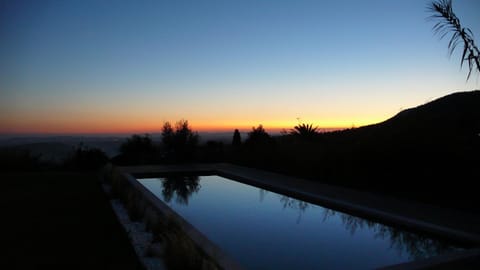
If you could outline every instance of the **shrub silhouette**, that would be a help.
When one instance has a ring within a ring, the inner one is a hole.
[[[95,170],[100,168],[106,164],[109,159],[105,153],[101,150],[97,148],[88,148],[81,143],[76,149],[72,156],[64,161],[64,165],[67,169],[82,170]]]
[[[198,155],[196,155],[196,159],[205,162],[220,162],[224,161],[225,155],[225,147],[223,142],[219,141],[209,140],[203,146],[198,148]]]
[[[173,162],[179,162],[188,161],[192,159],[198,145],[199,137],[198,133],[194,132],[189,126],[187,120],[181,120],[176,123],[174,128],[168,121],[164,123],[162,131],[162,141],[164,148],[166,161]]]
[[[13,148],[0,148],[0,171],[36,171],[44,169],[46,163],[41,161],[41,155],[33,155],[30,151],[26,150],[21,150]]]
[[[114,158],[114,162],[118,163],[122,165],[137,165],[141,164],[154,163],[158,162],[158,152],[149,134],[142,135],[134,134],[123,143],[120,147],[120,155]]]

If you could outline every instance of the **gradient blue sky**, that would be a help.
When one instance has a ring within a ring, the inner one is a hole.
[[[0,1],[0,133],[91,133],[114,132],[151,132],[160,130],[163,122],[187,119],[197,129],[247,128],[259,124],[269,128],[291,128],[298,120],[326,127],[350,127],[379,122],[397,113],[400,109],[415,106],[449,93],[480,88],[479,78],[476,74],[466,83],[467,69],[460,70],[458,54],[448,58],[447,39],[440,41],[431,30],[434,23],[426,20],[429,15],[426,11],[428,1],[414,0],[390,1],[178,1]],[[480,35],[480,0],[454,0],[454,10],[464,26],[472,28],[478,44]]]

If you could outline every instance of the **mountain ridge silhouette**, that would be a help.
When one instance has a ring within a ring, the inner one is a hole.
[[[386,135],[406,135],[410,134],[423,135],[432,135],[445,137],[445,135],[462,135],[477,136],[480,132],[480,90],[472,90],[474,91],[457,92],[444,96],[429,102],[415,107],[403,110],[392,117],[382,122],[358,128],[356,131],[361,132],[370,132],[377,136]]]

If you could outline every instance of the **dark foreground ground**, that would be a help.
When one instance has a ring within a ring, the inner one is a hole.
[[[0,262],[0,269],[142,269],[134,254],[126,235],[117,221],[105,195],[102,191],[94,173],[56,172],[8,173],[0,172],[0,178],[4,181],[0,189],[0,202],[2,206],[2,229],[1,238],[4,249]],[[480,269],[480,258],[475,257],[469,259],[439,266],[431,269]]]
[[[105,195],[101,190],[94,173],[57,172],[38,172],[36,173],[0,173],[3,184],[0,190],[0,199],[2,207],[2,245],[5,250],[0,261],[0,269],[141,269],[126,235],[117,221]]]

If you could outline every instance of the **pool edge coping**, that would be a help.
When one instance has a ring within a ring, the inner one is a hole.
[[[167,173],[187,173],[214,174],[232,179],[243,183],[252,185],[290,196],[310,202],[317,203],[339,211],[344,211],[349,214],[370,218],[386,223],[397,224],[401,227],[409,228],[421,232],[442,236],[449,239],[469,243],[478,247],[480,244],[480,236],[445,226],[415,219],[407,216],[388,212],[384,210],[376,209],[366,206],[355,204],[347,198],[340,199],[336,199],[316,193],[285,186],[262,178],[266,175],[275,176],[281,176],[277,174],[261,170],[249,168],[231,164],[221,163],[215,163],[211,164],[160,165],[152,166],[118,167],[121,172],[129,175],[136,180],[133,175],[144,173],[158,174]],[[480,249],[476,248],[472,248],[461,252],[450,253],[439,255],[416,261],[390,265],[381,269],[418,269],[463,259],[469,258],[480,255]],[[263,173],[254,178],[250,175],[245,175],[240,172],[233,169],[234,167]],[[298,179],[290,177],[292,181]],[[170,211],[175,212],[167,206]],[[190,226],[194,227],[187,222]]]
[[[170,218],[173,218],[176,223],[180,226],[183,232],[187,234],[190,239],[204,252],[209,256],[223,269],[227,269],[240,270],[244,269],[240,264],[214,243],[187,221],[158,198],[149,190],[139,182],[137,180],[131,173],[122,172],[131,185],[144,195],[146,199],[150,201],[154,207]]]

